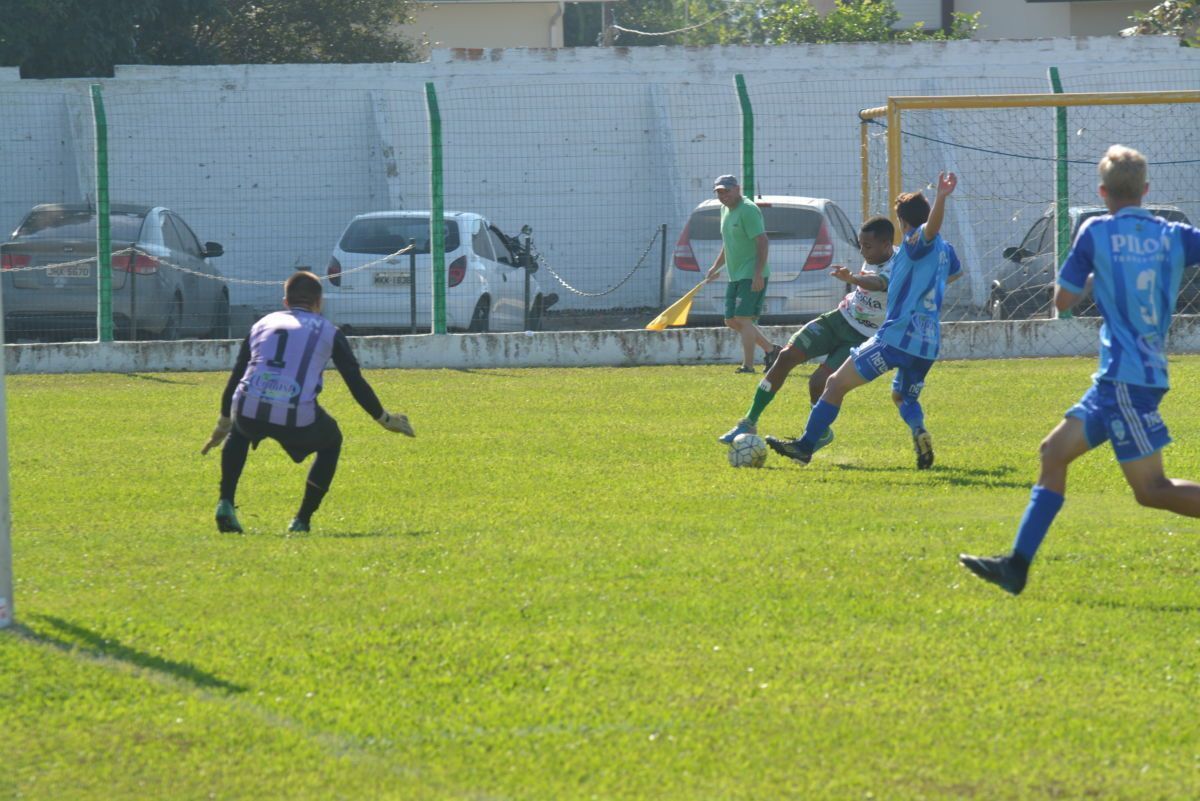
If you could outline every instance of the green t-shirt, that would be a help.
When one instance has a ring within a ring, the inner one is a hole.
[[[756,237],[766,232],[762,212],[753,201],[743,197],[742,201],[732,210],[722,204],[721,211],[721,231],[729,280],[734,281],[753,278],[757,257]],[[764,264],[763,278],[770,276],[769,264]]]

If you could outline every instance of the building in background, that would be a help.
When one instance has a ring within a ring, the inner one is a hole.
[[[414,4],[414,21],[400,29],[406,37],[425,44],[426,49],[469,48],[561,48],[564,43],[564,18],[565,3],[557,0],[437,0],[431,3],[420,0]],[[599,2],[603,0],[575,0],[583,2]]]
[[[949,25],[952,13],[980,13],[980,27],[975,37],[981,39],[1018,39],[1115,35],[1132,24],[1129,18],[1134,12],[1146,12],[1156,5],[1155,0],[893,0],[902,17],[900,27],[907,28],[922,21],[926,30],[943,29]],[[823,12],[832,9],[837,0],[812,0],[814,7]]]

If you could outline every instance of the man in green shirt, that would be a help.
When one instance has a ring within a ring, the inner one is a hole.
[[[729,283],[726,290],[724,321],[726,326],[740,333],[743,347],[743,360],[736,373],[754,373],[755,346],[763,348],[768,369],[781,348],[769,341],[755,324],[763,308],[769,271],[767,260],[769,244],[761,211],[750,198],[744,198],[737,177],[723,174],[714,182],[714,192],[722,205],[721,214],[722,249],[706,276],[706,281],[714,280],[723,266],[728,265]]]

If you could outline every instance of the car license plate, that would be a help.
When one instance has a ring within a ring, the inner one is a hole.
[[[89,278],[91,274],[90,264],[75,264],[48,268],[46,272],[49,277],[56,278],[64,277],[67,278]]]
[[[378,271],[374,273],[374,285],[377,287],[384,287],[407,286],[410,284],[410,275],[408,271]]]

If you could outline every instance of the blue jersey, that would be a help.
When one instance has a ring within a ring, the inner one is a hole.
[[[1166,349],[1168,331],[1185,265],[1200,263],[1200,231],[1189,225],[1165,222],[1139,206],[1124,207],[1115,214],[1093,217],[1085,222],[1058,275],[1058,284],[1070,292],[1082,294],[1088,275],[1093,275],[1093,296],[1104,320],[1100,333],[1100,365],[1093,378],[1150,387],[1168,388]]]
[[[931,241],[925,240],[925,226],[921,225],[915,233],[906,239],[893,259],[888,290],[886,316],[876,335],[877,339],[892,347],[919,358],[936,359],[940,344],[940,330],[939,315],[948,279],[961,271],[961,265],[952,246],[938,235]]]

